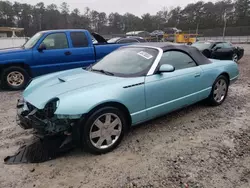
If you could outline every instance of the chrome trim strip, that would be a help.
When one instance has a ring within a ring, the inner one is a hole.
[[[146,109],[139,111],[132,114],[129,115],[132,116],[133,116],[144,112],[148,110]]]
[[[160,61],[163,54],[163,50],[160,48],[155,48],[158,49],[159,52],[155,60],[147,74],[147,76],[153,75],[155,71],[155,70],[157,67]]]
[[[230,81],[237,79],[239,76],[239,75],[236,76],[230,79]]]
[[[132,116],[139,114],[146,111],[160,107],[164,105],[172,103],[185,98],[198,94],[207,90],[211,89],[213,87],[209,87],[209,88],[204,89],[194,93],[187,95],[183,97],[182,97],[169,101],[168,102],[157,105],[143,110],[130,114]]]
[[[122,88],[128,88],[137,86],[142,85],[146,82],[140,82],[142,83],[138,83],[130,85],[125,86]]]

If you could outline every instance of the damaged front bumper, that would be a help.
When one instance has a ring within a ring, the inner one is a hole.
[[[18,100],[17,107],[17,124],[24,129],[29,129],[33,128],[39,135],[48,136],[52,136],[58,134],[68,134],[72,131],[72,127],[76,124],[76,120],[62,119],[58,119],[57,117],[47,118],[43,111],[36,108],[30,104],[29,104],[23,100]]]
[[[35,129],[35,135],[38,136],[38,139],[32,140],[21,147],[14,155],[6,157],[3,161],[7,164],[32,163],[44,162],[55,158],[67,152],[78,146],[80,136],[77,124],[77,120],[60,119],[53,117],[47,118],[43,111],[36,108],[23,100],[18,100],[17,107],[17,124],[24,129]]]

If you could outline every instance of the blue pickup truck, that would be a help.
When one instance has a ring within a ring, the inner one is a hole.
[[[7,89],[14,90],[24,89],[30,78],[53,72],[80,67],[86,67],[96,62],[101,59],[106,55],[123,45],[128,45],[126,44],[108,44],[105,39],[96,33],[91,34],[86,30],[52,30],[48,31],[42,31],[36,34],[21,47],[19,48],[4,49],[0,50],[0,78],[1,86]]]

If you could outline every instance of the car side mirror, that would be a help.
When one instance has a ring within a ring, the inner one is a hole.
[[[43,52],[41,51],[46,50],[46,45],[42,43],[42,44],[39,45],[38,50],[39,52]]]
[[[175,71],[175,67],[169,64],[164,64],[160,66],[159,71],[160,73],[167,72],[171,72]]]

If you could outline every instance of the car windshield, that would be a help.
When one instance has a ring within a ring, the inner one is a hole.
[[[92,34],[91,36],[93,44],[98,44],[98,42]]]
[[[117,38],[112,38],[106,42],[111,43],[113,43],[118,42],[116,41],[120,39],[120,37],[115,37]]]
[[[25,49],[29,49],[33,47],[38,41],[42,36],[44,34],[40,33],[38,33],[36,34],[27,41],[23,46]]]
[[[198,43],[193,43],[192,46],[193,46],[199,49],[199,50],[203,50],[211,47],[212,44],[209,42],[196,42]]]
[[[146,75],[155,59],[159,52],[156,49],[144,47],[124,47],[126,48],[121,48],[106,56],[100,61],[94,65],[88,70],[93,71],[97,71],[111,75],[119,76],[124,77],[129,77],[142,76]]]

